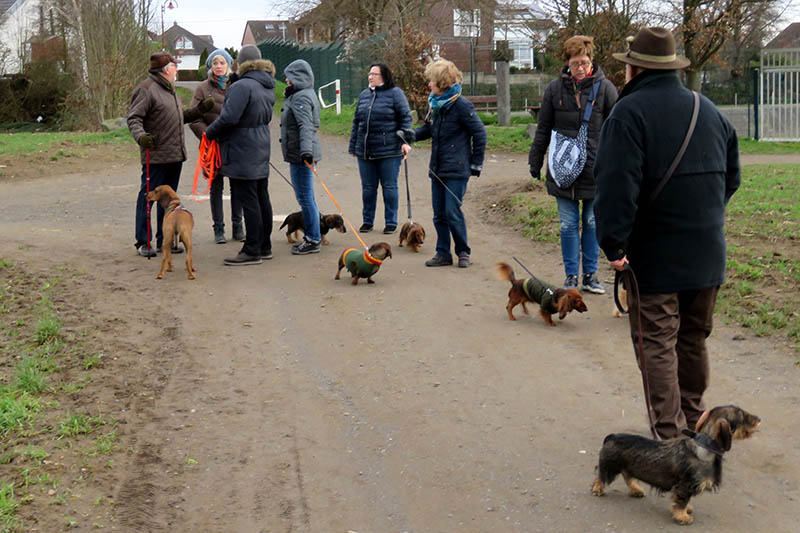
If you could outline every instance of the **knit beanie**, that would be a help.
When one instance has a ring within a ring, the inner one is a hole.
[[[209,55],[206,61],[206,65],[208,69],[211,69],[213,60],[216,56],[222,56],[228,64],[229,69],[232,68],[233,60],[229,53],[223,49],[216,49]]]
[[[240,66],[246,62],[261,59],[261,53],[259,49],[254,45],[244,45],[240,50],[238,54],[237,59]]]

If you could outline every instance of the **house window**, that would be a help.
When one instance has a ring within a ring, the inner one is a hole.
[[[509,42],[509,48],[514,51],[514,57],[510,64],[511,66],[532,68],[534,63],[533,60],[533,42],[530,40],[514,40]]]
[[[189,50],[193,49],[193,42],[185,36],[180,36],[174,41],[174,46],[175,50]]]
[[[455,37],[480,37],[480,9],[467,10],[455,9],[453,11],[453,29]]]

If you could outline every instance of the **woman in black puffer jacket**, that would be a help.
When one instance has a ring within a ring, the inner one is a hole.
[[[386,65],[379,63],[371,65],[368,77],[369,87],[360,93],[355,112],[349,146],[349,153],[357,157],[362,184],[363,223],[359,231],[368,233],[373,227],[377,198],[377,190],[380,183],[383,194],[385,225],[384,234],[395,232],[398,222],[398,191],[397,182],[399,169],[403,156],[407,154],[410,147],[402,143],[396,132],[400,130],[408,130],[411,126],[411,116],[409,106],[404,92],[394,85],[391,71]]]
[[[596,236],[593,203],[595,195],[595,181],[593,175],[594,162],[601,128],[617,99],[617,90],[597,64],[592,62],[594,46],[592,37],[578,35],[567,39],[563,46],[563,54],[567,64],[559,77],[549,84],[544,94],[536,132],[529,154],[530,175],[539,179],[544,156],[550,143],[552,131],[556,130],[568,136],[577,136],[588,100],[594,85],[599,82],[598,89],[588,127],[587,158],[582,172],[570,187],[563,189],[556,184],[548,169],[546,185],[549,194],[556,197],[560,220],[562,254],[566,275],[564,288],[578,288],[579,269],[582,258],[583,275],[581,289],[601,295],[605,290],[597,278],[599,248]],[[580,211],[581,201],[583,205],[582,215]]]

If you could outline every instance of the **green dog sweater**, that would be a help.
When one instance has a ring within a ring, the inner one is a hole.
[[[342,257],[344,265],[351,274],[353,276],[365,277],[368,278],[378,271],[382,261],[374,258],[366,251],[363,252],[354,248],[343,251]]]
[[[527,278],[523,283],[523,289],[527,297],[531,300],[539,303],[541,308],[545,311],[551,313],[558,312],[555,304],[554,295],[556,287],[545,283],[533,278]]]

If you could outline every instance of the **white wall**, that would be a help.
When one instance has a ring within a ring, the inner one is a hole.
[[[199,55],[180,55],[180,63],[178,63],[178,70],[195,70],[199,68]]]
[[[24,43],[36,32],[38,21],[38,10],[39,0],[18,0],[3,16],[0,26],[0,42],[3,48],[8,50],[8,54],[4,61],[0,61],[0,74],[17,73],[21,71],[22,64],[20,60],[22,57],[29,58],[30,51],[25,49]]]

